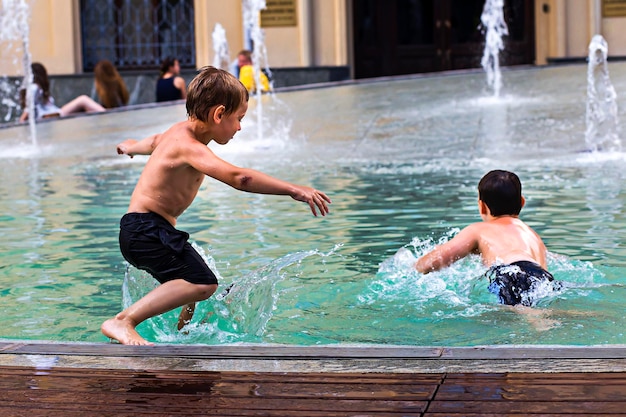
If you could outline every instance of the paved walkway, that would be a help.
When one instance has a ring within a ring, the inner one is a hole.
[[[106,344],[39,343],[12,341],[0,342],[0,416],[168,416],[172,415],[265,416],[551,416],[578,415],[609,416],[626,415],[626,347],[539,347],[535,346],[458,348],[359,346],[327,346],[305,347],[260,345],[204,346],[161,345],[150,347],[134,347]]]

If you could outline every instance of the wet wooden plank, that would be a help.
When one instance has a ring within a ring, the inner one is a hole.
[[[478,381],[499,380],[503,378],[510,380],[539,381],[548,381],[552,382],[563,381],[567,381],[572,384],[579,383],[585,384],[589,381],[598,380],[604,381],[609,380],[621,381],[626,380],[626,373],[622,372],[529,372],[502,372],[500,373],[453,373],[447,374],[446,379],[450,381],[457,379],[469,381],[474,380]]]
[[[557,414],[570,416],[581,415],[585,415],[596,413],[626,415],[626,401],[602,402],[604,401],[578,401],[574,402],[560,401],[557,398],[552,401],[454,401],[450,400],[440,401],[436,400],[430,403],[426,417],[432,414],[462,414],[468,416],[473,414],[476,415],[493,414],[498,415],[522,414],[528,416],[551,414]]]
[[[443,401],[447,400],[480,401],[568,401],[615,401],[620,398],[626,401],[626,385],[617,386],[569,385],[562,384],[556,385],[540,384],[536,385],[507,384],[463,385],[450,386],[446,384],[437,392],[437,400]]]
[[[36,407],[51,414],[67,415],[80,410],[93,413],[110,412],[115,415],[152,413],[154,409],[166,415],[255,415],[257,411],[265,415],[343,415],[369,413],[368,415],[408,415],[423,412],[442,378],[426,375],[426,383],[418,377],[412,381],[405,375],[391,376],[360,374],[322,374],[310,375],[259,373],[219,373],[215,372],[94,370],[60,369],[42,370],[23,368],[0,368],[0,410],[22,410]]]
[[[6,408],[0,407],[0,415],[4,416],[19,417],[49,417],[53,416],[74,417],[86,417],[90,416],[89,411],[81,411],[62,409],[30,410],[26,410],[17,408]],[[242,417],[253,416],[276,417],[294,417],[294,412],[289,410],[239,410],[232,413],[221,410],[206,410],[201,413],[196,415],[212,415],[222,417]],[[348,416],[371,417],[397,417],[420,416],[420,413],[410,414],[403,412],[374,412],[350,413],[339,411],[307,411],[305,417],[344,417]],[[178,415],[187,416],[186,414],[180,413],[173,413],[167,414],[162,411],[150,409],[150,410],[126,412],[119,410],[112,411],[100,410],[95,414],[99,417],[127,417],[150,416],[167,416],[169,417]]]
[[[528,416],[571,415],[626,415],[626,375],[622,373],[506,373],[502,374],[455,374],[447,375],[436,394],[435,399],[429,404],[427,416],[484,415],[524,415]]]
[[[428,412],[424,417],[503,417],[502,413],[495,414],[481,412],[475,413],[468,412],[456,413],[448,413]],[[584,417],[624,417],[624,414],[610,414],[593,412],[595,413],[585,413]],[[559,412],[555,413],[546,413],[532,414],[531,417],[563,417],[567,415],[565,414]],[[506,412],[505,417],[527,417],[530,415],[525,412],[522,413]]]
[[[418,415],[425,410],[427,402],[403,401],[327,400],[312,400],[304,399],[297,401],[287,401],[271,399],[253,399],[245,401],[213,397],[205,402],[197,403],[187,402],[182,398],[167,404],[156,402],[148,402],[141,397],[123,404],[119,403],[106,404],[102,403],[72,402],[73,403],[43,402],[36,395],[29,400],[19,401],[1,405],[0,408],[9,409],[27,409],[48,410],[50,415],[64,415],[62,414],[53,414],[52,411],[65,410],[74,412],[82,410],[87,415],[99,415],[103,412],[119,413],[133,413],[137,415],[152,413],[167,415],[216,415],[221,416],[225,414],[238,415],[254,415],[254,412],[264,412],[279,411],[287,415],[298,416],[309,416],[313,413],[325,415],[334,413],[338,415],[364,414],[369,415],[376,413],[385,414]]]
[[[236,398],[256,398],[285,400],[309,398],[322,399],[368,400],[425,401],[432,399],[436,386],[407,385],[395,386],[379,386],[352,384],[268,384],[261,381],[247,384],[213,383],[213,384],[180,382],[167,384],[122,384],[118,382],[101,384],[90,382],[90,390],[82,386],[77,389],[76,384],[66,383],[57,379],[42,379],[34,381],[30,381],[21,388],[4,389],[0,396],[0,403],[9,402],[21,396],[28,389],[27,395],[37,396],[40,401],[59,402],[87,401],[92,402],[124,402],[139,396],[147,401],[160,402],[163,395],[180,398],[186,397],[202,397],[206,395]],[[204,401],[198,398],[193,401]]]
[[[449,376],[438,390],[437,397],[440,400],[452,399],[474,401],[479,399],[490,400],[527,401],[553,401],[557,399],[561,401],[626,401],[626,375],[619,373],[583,374],[579,373],[539,374],[517,374],[513,373],[498,375],[474,375],[460,374]]]
[[[0,415],[36,417],[46,415],[151,416],[166,415],[265,416],[385,416],[530,416],[576,415],[614,417],[626,415],[626,373],[465,373],[461,374],[327,373],[215,372],[211,371],[95,369],[64,368],[38,369],[30,367],[0,367]]]

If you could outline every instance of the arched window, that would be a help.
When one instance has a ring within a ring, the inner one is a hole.
[[[194,11],[193,0],[80,0],[83,70],[91,71],[99,60],[106,59],[114,63],[118,69],[137,69],[158,67],[165,56],[174,56],[179,60],[181,67],[195,67]]]

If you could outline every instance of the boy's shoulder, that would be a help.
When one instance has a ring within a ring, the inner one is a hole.
[[[183,122],[179,122],[173,125],[160,135],[156,144],[155,148],[162,144],[167,144],[163,147],[169,149],[193,146],[196,143],[204,146],[200,139],[195,135],[193,130],[188,122],[184,121]]]
[[[479,222],[472,223],[463,228],[462,231],[468,233],[477,233],[490,227],[488,225],[485,221],[481,221]]]
[[[482,236],[489,235],[497,235],[501,233],[505,233],[504,229],[506,226],[498,223],[486,221],[479,221],[468,225],[460,231],[467,237],[465,238],[471,237],[477,240]]]
[[[187,121],[182,121],[174,124],[167,130],[163,133],[164,138],[175,137],[179,140],[194,140],[199,141],[199,138],[195,134],[191,122]]]

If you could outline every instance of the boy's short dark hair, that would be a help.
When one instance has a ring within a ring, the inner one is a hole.
[[[189,83],[186,102],[186,107],[188,116],[201,121],[206,122],[211,108],[217,105],[223,105],[225,114],[231,114],[236,111],[243,103],[249,101],[249,95],[248,91],[239,80],[227,71],[210,66],[200,68],[198,75]]]
[[[493,170],[484,175],[478,185],[479,199],[485,203],[489,209],[492,216],[513,215],[519,215],[522,207],[522,186],[518,176],[512,172],[501,170]]]

